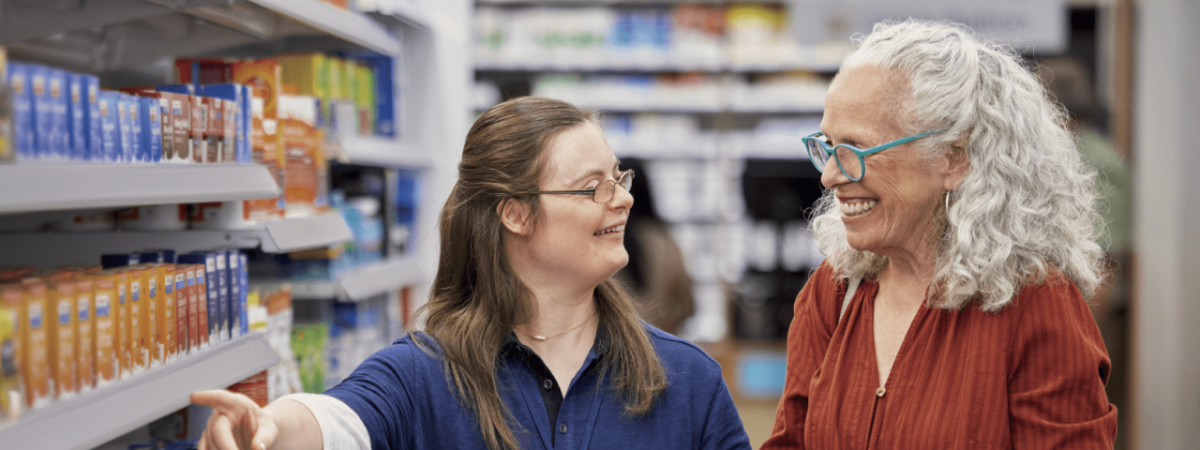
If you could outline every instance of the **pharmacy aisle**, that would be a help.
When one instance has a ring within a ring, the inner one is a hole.
[[[445,43],[435,37],[465,26],[465,9],[451,5],[424,6],[407,1],[240,0],[127,0],[103,2],[2,2],[0,8],[0,197],[0,441],[15,448],[188,448],[202,430],[205,410],[187,407],[189,392],[226,387],[262,403],[294,391],[319,392],[346,375],[342,369],[400,336],[427,285],[435,249],[428,248],[449,162],[443,157],[462,142],[450,130],[466,129],[463,108],[442,106],[442,92],[465,90],[443,83],[468,74],[445,75]]]

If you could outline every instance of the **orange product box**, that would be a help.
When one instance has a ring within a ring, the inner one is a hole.
[[[314,144],[311,140],[311,126],[297,119],[286,118],[279,121],[283,137],[285,152],[284,174],[283,187],[287,211],[289,215],[293,213],[304,215],[312,213],[315,207],[317,188],[318,183],[316,171],[317,167],[315,159]]]
[[[130,357],[129,374],[139,373],[148,367],[149,357],[149,351],[145,347],[146,340],[145,336],[148,332],[147,316],[149,307],[148,292],[146,288],[146,270],[141,266],[131,266],[125,270],[128,277],[128,302],[123,312],[123,325],[127,325],[129,332],[126,334],[128,338],[127,351]]]
[[[78,392],[76,366],[77,360],[74,351],[77,345],[74,329],[75,325],[75,281],[70,273],[59,273],[50,277],[47,290],[47,300],[49,307],[47,325],[49,344],[50,377],[54,388],[51,397],[57,399],[71,397]]]
[[[265,407],[269,402],[269,397],[267,383],[268,376],[266,370],[264,370],[228,387],[227,390],[236,393],[240,393],[248,397],[261,407]]]
[[[75,315],[75,326],[74,330],[77,344],[74,350],[77,359],[76,374],[80,391],[85,392],[95,387],[95,376],[96,370],[94,357],[95,353],[94,342],[94,280],[89,276],[81,276],[75,283],[76,296]]]
[[[145,300],[142,310],[142,332],[143,350],[147,355],[147,367],[155,367],[163,363],[163,346],[159,334],[164,294],[162,289],[163,285],[163,272],[160,264],[142,264],[145,275]]]
[[[159,294],[159,305],[157,319],[157,328],[161,351],[161,357],[163,361],[171,361],[175,359],[177,354],[177,308],[176,304],[177,294],[175,290],[175,273],[176,269],[173,264],[159,264],[162,274],[161,292]]]
[[[20,283],[35,271],[35,268],[23,266],[0,266],[0,283]]]
[[[92,304],[93,356],[97,386],[102,386],[116,380],[120,375],[119,361],[115,353],[116,347],[115,342],[116,338],[115,317],[117,299],[117,278],[115,273],[111,271],[96,273],[91,277],[94,283]]]
[[[223,60],[219,59],[176,59],[175,64],[175,77],[176,83],[185,84],[223,84],[229,82],[231,69],[231,65]]]
[[[273,59],[260,59],[262,60],[238,62],[233,64],[232,73],[233,77],[232,82],[249,86],[254,97],[263,98],[263,118],[268,119],[274,119],[278,118],[277,109],[277,99],[280,92],[282,81],[281,67],[278,61]]]
[[[175,353],[178,355],[183,355],[189,352],[189,334],[188,323],[189,317],[188,313],[191,291],[187,286],[187,265],[175,265],[175,284],[174,288],[175,302]]]
[[[186,305],[187,311],[186,315],[187,321],[187,337],[188,351],[194,351],[199,349],[198,306],[196,296],[196,273],[194,265],[182,265],[186,274],[185,282],[186,302],[182,302]]]
[[[207,148],[205,138],[205,133],[207,129],[207,110],[201,96],[188,95],[188,104],[190,107],[190,112],[189,117],[190,121],[189,130],[191,144],[190,149],[193,163],[206,163]]]
[[[114,332],[113,337],[114,357],[116,361],[117,373],[115,378],[119,379],[129,376],[132,371],[132,322],[131,317],[132,303],[130,278],[131,278],[130,268],[124,267],[116,269],[111,269],[105,272],[111,273],[117,286],[117,298],[113,305],[113,315]]]
[[[206,348],[210,343],[210,337],[207,304],[208,299],[206,278],[206,267],[201,264],[196,264],[192,266],[196,274],[196,282],[193,299],[189,300],[196,303],[197,331],[198,334],[199,348]],[[191,306],[188,311],[191,312]]]
[[[34,409],[43,407],[51,401],[51,391],[49,379],[49,346],[46,321],[47,297],[45,282],[35,279],[26,279],[21,285],[13,284],[0,286],[0,294],[5,302],[11,304],[19,301],[18,318],[18,337],[19,341],[17,363],[24,388],[25,407]]]

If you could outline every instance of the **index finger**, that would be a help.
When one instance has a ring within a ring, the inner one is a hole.
[[[210,390],[191,393],[189,397],[191,403],[212,408],[216,410],[228,411],[248,407],[247,403],[254,403],[244,396],[224,390]]]

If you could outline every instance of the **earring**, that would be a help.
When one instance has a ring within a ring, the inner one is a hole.
[[[947,213],[948,211],[950,206],[949,205],[949,199],[951,191],[946,191],[945,200],[945,206]]]

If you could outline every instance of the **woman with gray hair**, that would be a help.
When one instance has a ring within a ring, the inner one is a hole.
[[[798,296],[788,339],[787,381],[770,440],[762,448],[916,448],[959,449],[996,448],[1111,448],[1116,432],[1116,411],[1104,396],[1110,363],[1100,334],[1085,302],[1099,286],[1102,251],[1095,241],[1093,173],[1080,160],[1062,108],[1049,99],[1043,86],[1012,51],[986,42],[957,25],[912,21],[877,24],[870,36],[860,37],[829,89],[821,131],[803,140],[827,190],[817,207],[812,230],[826,258]]]

